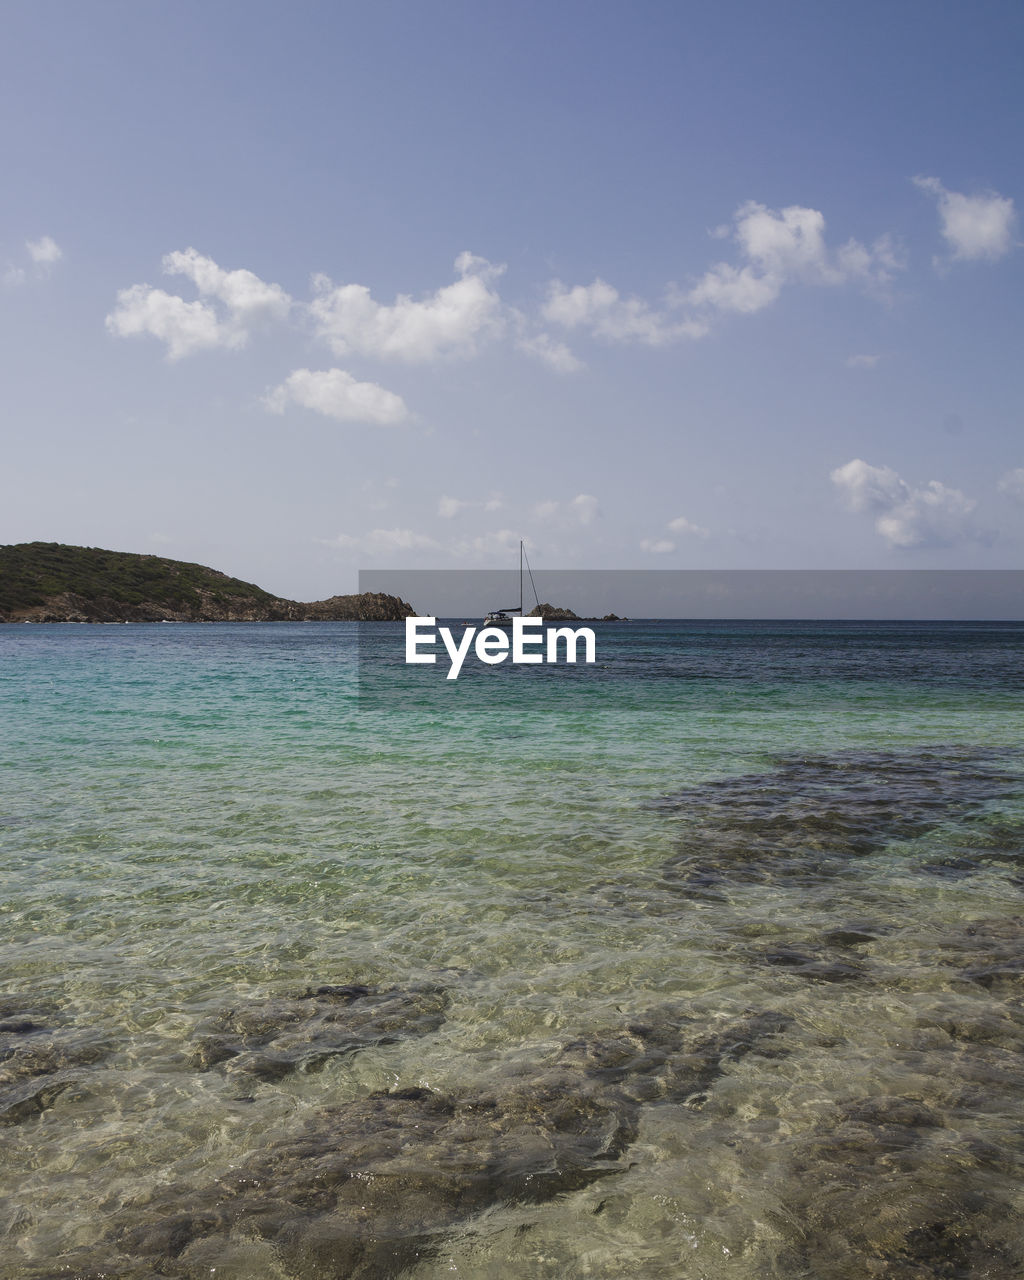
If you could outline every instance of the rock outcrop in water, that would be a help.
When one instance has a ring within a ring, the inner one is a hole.
[[[201,565],[152,556],[51,543],[28,543],[0,547],[0,622],[45,622],[110,623],[114,622],[305,621],[397,621],[416,613],[411,604],[381,592],[346,595],[305,603],[279,598],[257,586]]]
[[[542,603],[535,606],[526,616],[542,618],[551,621],[564,621],[580,620],[578,615],[572,610],[566,607],[553,606],[549,603]]]
[[[198,1042],[191,1059],[194,1065],[204,1069],[223,1063],[232,1071],[247,1073],[261,1080],[277,1080],[298,1069],[309,1071],[323,1066],[330,1059],[364,1048],[394,1043],[411,1036],[432,1033],[443,1023],[448,996],[437,986],[379,990],[360,985],[320,986],[295,999],[276,999],[226,1011],[205,1021],[199,1029]]]
[[[1021,1275],[1020,1216],[1012,1204],[1011,1182],[1020,1175],[1019,1161],[1002,1162],[990,1146],[961,1131],[964,1115],[944,1109],[914,1096],[880,1095],[843,1102],[810,1136],[792,1145],[789,1165],[780,1181],[785,1209],[800,1226],[800,1238],[784,1247],[779,1260],[784,1274],[826,1276],[844,1280],[1015,1280]],[[951,1166],[959,1171],[958,1178],[950,1178]]]
[[[662,869],[678,891],[696,897],[713,895],[727,885],[780,882],[805,885],[823,881],[850,860],[875,854],[891,843],[923,836],[945,821],[978,815],[990,801],[1020,795],[1022,779],[1006,769],[997,754],[945,747],[935,751],[852,751],[833,754],[784,757],[768,772],[712,780],[681,791],[659,802],[657,808],[681,818],[680,850]]]
[[[257,1240],[270,1245],[287,1274],[307,1280],[387,1280],[437,1250],[449,1230],[481,1211],[507,1203],[539,1203],[623,1171],[628,1148],[636,1136],[641,1107],[648,1102],[684,1104],[698,1112],[706,1093],[730,1064],[753,1052],[777,1055],[776,1039],[792,1019],[774,1011],[754,1014],[706,1031],[673,1008],[661,1008],[617,1031],[568,1043],[548,1062],[519,1068],[489,1089],[447,1095],[421,1087],[382,1092],[316,1114],[294,1134],[270,1143],[208,1186],[162,1185],[139,1204],[119,1210],[107,1236],[109,1250],[99,1246],[60,1260],[74,1275],[113,1275],[129,1280],[156,1275],[190,1278],[208,1274],[234,1238]]]
[[[0,999],[0,1125],[17,1124],[48,1110],[62,1093],[82,1078],[82,1069],[97,1063],[107,1055],[108,1047],[95,1033],[61,1025],[59,1016],[53,1009],[26,998],[4,997]]]

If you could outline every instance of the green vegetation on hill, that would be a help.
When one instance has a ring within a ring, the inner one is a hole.
[[[224,604],[243,598],[270,605],[276,597],[256,586],[200,565],[153,556],[52,543],[35,542],[0,547],[0,612],[5,613],[42,605],[57,595],[72,594],[88,600],[107,599],[133,604],[160,600],[177,609],[200,608],[210,600]]]
[[[405,617],[415,611],[396,597],[366,593],[304,604],[279,598],[259,587],[201,565],[154,556],[52,543],[35,542],[0,547],[0,621],[160,621],[385,620]]]

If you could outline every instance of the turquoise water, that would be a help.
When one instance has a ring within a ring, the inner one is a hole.
[[[638,624],[599,626],[595,668],[474,668],[452,685],[436,670],[401,667],[401,627],[355,623],[0,627],[2,933],[0,1225],[9,1275],[280,1277],[709,1277],[1018,1276],[1024,1267],[1020,1196],[1024,1027],[1020,926],[1024,841],[1024,627],[1012,624]],[[497,1098],[486,1143],[464,1125]],[[639,1055],[612,1073],[600,1044]],[[402,1151],[378,1151],[383,1114]],[[572,1120],[555,1113],[544,1089],[570,1101]],[[292,1145],[306,1134],[301,1178]]]

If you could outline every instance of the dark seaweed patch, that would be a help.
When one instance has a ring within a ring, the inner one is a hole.
[[[920,1098],[887,1095],[857,1099],[837,1107],[831,1119],[798,1145],[782,1183],[786,1220],[800,1222],[800,1238],[782,1250],[780,1274],[834,1276],[835,1280],[1013,1280],[1022,1273],[1019,1247],[1020,1216],[1012,1205],[1012,1175],[1020,1175],[1020,1160],[948,1125],[960,1119],[947,1097],[945,1116]],[[981,1192],[979,1172],[994,1168],[1011,1176],[1011,1182],[991,1183],[988,1194]],[[992,1194],[991,1186],[1005,1185],[1006,1193]]]
[[[844,862],[876,853],[895,841],[915,839],[946,822],[976,817],[993,801],[1020,795],[1023,779],[1005,768],[1005,756],[948,747],[942,751],[888,752],[847,752],[826,756],[793,756],[780,759],[776,767],[766,772],[714,780],[686,789],[660,801],[657,807],[682,819],[680,851],[663,865],[663,873],[678,891],[697,897],[715,896],[725,885],[782,881],[813,884],[834,873]]]
[[[376,989],[360,985],[326,985],[308,990],[300,997],[272,999],[218,1013],[200,1026],[191,1064],[204,1070],[225,1062],[231,1070],[244,1072],[266,1081],[277,1080],[297,1070],[314,1070],[333,1057],[435,1031],[443,1023],[448,999],[443,989],[427,985],[410,988]]]
[[[1024,921],[1019,917],[980,918],[934,938],[934,945],[938,960],[953,965],[958,979],[992,990],[998,994],[1010,994],[1024,983]]]
[[[384,1280],[434,1252],[455,1225],[494,1204],[542,1202],[622,1171],[645,1101],[670,1102],[695,1106],[728,1066],[751,1052],[779,1052],[771,1043],[793,1021],[786,1015],[769,1012],[750,1015],[707,1032],[672,1008],[661,1008],[617,1031],[568,1043],[548,1062],[518,1069],[490,1090],[446,1095],[422,1087],[380,1092],[311,1117],[295,1135],[273,1142],[212,1185],[198,1188],[182,1185],[160,1187],[147,1202],[121,1210],[108,1238],[114,1256],[76,1255],[75,1263],[109,1275],[192,1276],[193,1262],[241,1237],[269,1242],[291,1275]]]
[[[97,1063],[108,1054],[108,1047],[93,1031],[53,1025],[60,1017],[51,1007],[16,997],[4,997],[0,1002],[0,1124],[17,1124],[48,1109],[59,1095],[81,1078],[81,1068]]]
[[[774,946],[748,952],[749,958],[808,980],[830,983],[842,983],[861,980],[867,976],[866,966],[859,960],[830,955],[826,949],[818,947]]]

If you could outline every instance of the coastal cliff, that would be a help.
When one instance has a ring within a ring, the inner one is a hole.
[[[0,622],[192,622],[221,621],[397,621],[414,614],[412,606],[397,597],[379,593],[342,595],[307,603],[279,598],[261,588],[202,565],[154,556],[50,543],[38,542],[0,546]]]

